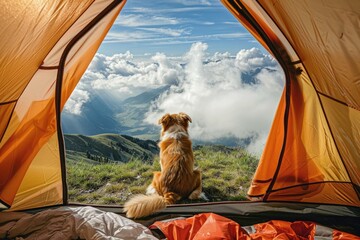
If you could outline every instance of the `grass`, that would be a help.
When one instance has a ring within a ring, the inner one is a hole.
[[[69,193],[69,202],[75,202],[97,204],[123,204],[131,195],[139,193],[145,193],[147,186],[151,183],[153,171],[159,171],[160,169],[158,156],[151,162],[144,162],[140,160],[134,159],[126,163],[95,163],[87,160],[82,156],[70,156],[67,160],[67,174]],[[198,147],[194,150],[195,164],[202,172],[203,186],[203,190],[210,201],[245,200],[247,190],[258,163],[258,158],[241,149],[219,148],[215,148],[211,146]],[[185,200],[182,202],[193,202],[195,201]]]

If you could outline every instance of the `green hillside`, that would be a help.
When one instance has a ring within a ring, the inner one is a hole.
[[[67,175],[69,190],[69,198],[70,202],[74,202],[98,204],[123,204],[131,195],[139,193],[145,193],[147,186],[151,183],[152,177],[152,172],[160,169],[158,155],[156,154],[153,159],[145,162],[135,157],[126,162],[115,162],[103,163],[86,158],[86,154],[77,151],[68,156],[67,161]],[[258,163],[258,158],[251,155],[244,150],[236,148],[231,148],[220,146],[196,146],[194,150],[196,165],[202,172],[203,186],[203,190],[210,201],[245,200],[250,181]],[[94,140],[108,141],[109,137],[102,138],[98,135]],[[90,142],[95,151],[98,151],[98,143]],[[85,143],[88,139],[81,136]],[[105,148],[111,151],[112,148]],[[102,149],[101,153],[106,150]]]
[[[152,161],[154,155],[157,155],[159,150],[156,142],[149,140],[143,140],[124,135],[110,134],[102,134],[93,136],[73,135],[65,134],[65,141],[67,158],[72,159],[85,159],[100,162],[112,162],[114,161],[127,162],[133,159],[138,159],[144,161]]]

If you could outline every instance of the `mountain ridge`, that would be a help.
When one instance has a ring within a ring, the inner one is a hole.
[[[163,94],[170,89],[172,85],[164,85],[159,87],[144,89],[139,93],[121,100],[119,98],[108,96],[99,90],[93,90],[90,100],[84,103],[82,107],[82,113],[77,115],[66,111],[62,112],[62,129],[65,134],[72,134],[95,135],[105,133],[121,134],[131,136],[142,139],[150,139],[154,141],[158,139],[160,128],[156,123],[152,124],[144,121],[151,106],[151,104]],[[208,144],[220,144],[230,146],[239,146],[246,147],[249,143],[249,139],[240,139],[231,135],[209,141],[197,139],[193,139],[194,142],[201,145]],[[246,72],[241,72],[241,78],[243,83],[249,85],[257,84],[258,80],[255,78],[263,68],[259,67]]]
[[[134,158],[144,161],[151,161],[157,153],[158,155],[159,149],[156,142],[151,140],[144,140],[125,135],[115,134],[100,134],[91,136],[87,136],[79,134],[64,134],[66,151],[68,158],[74,158],[74,156],[81,156],[85,159],[101,162],[127,162]]]

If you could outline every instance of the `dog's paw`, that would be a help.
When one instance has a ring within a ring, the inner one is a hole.
[[[201,193],[199,197],[199,199],[201,199],[205,201],[209,201],[209,200],[205,194],[206,193],[202,192]]]
[[[157,192],[155,188],[150,184],[147,188],[146,191],[146,195],[150,195],[157,194]]]

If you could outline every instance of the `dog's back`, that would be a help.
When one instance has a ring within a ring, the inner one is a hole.
[[[169,192],[174,192],[178,194],[183,197],[187,196],[192,192],[193,188],[193,169],[194,161],[191,143],[190,139],[186,136],[182,136],[181,139],[177,139],[171,138],[164,140],[159,144],[161,153],[162,174],[160,179],[159,194]]]

